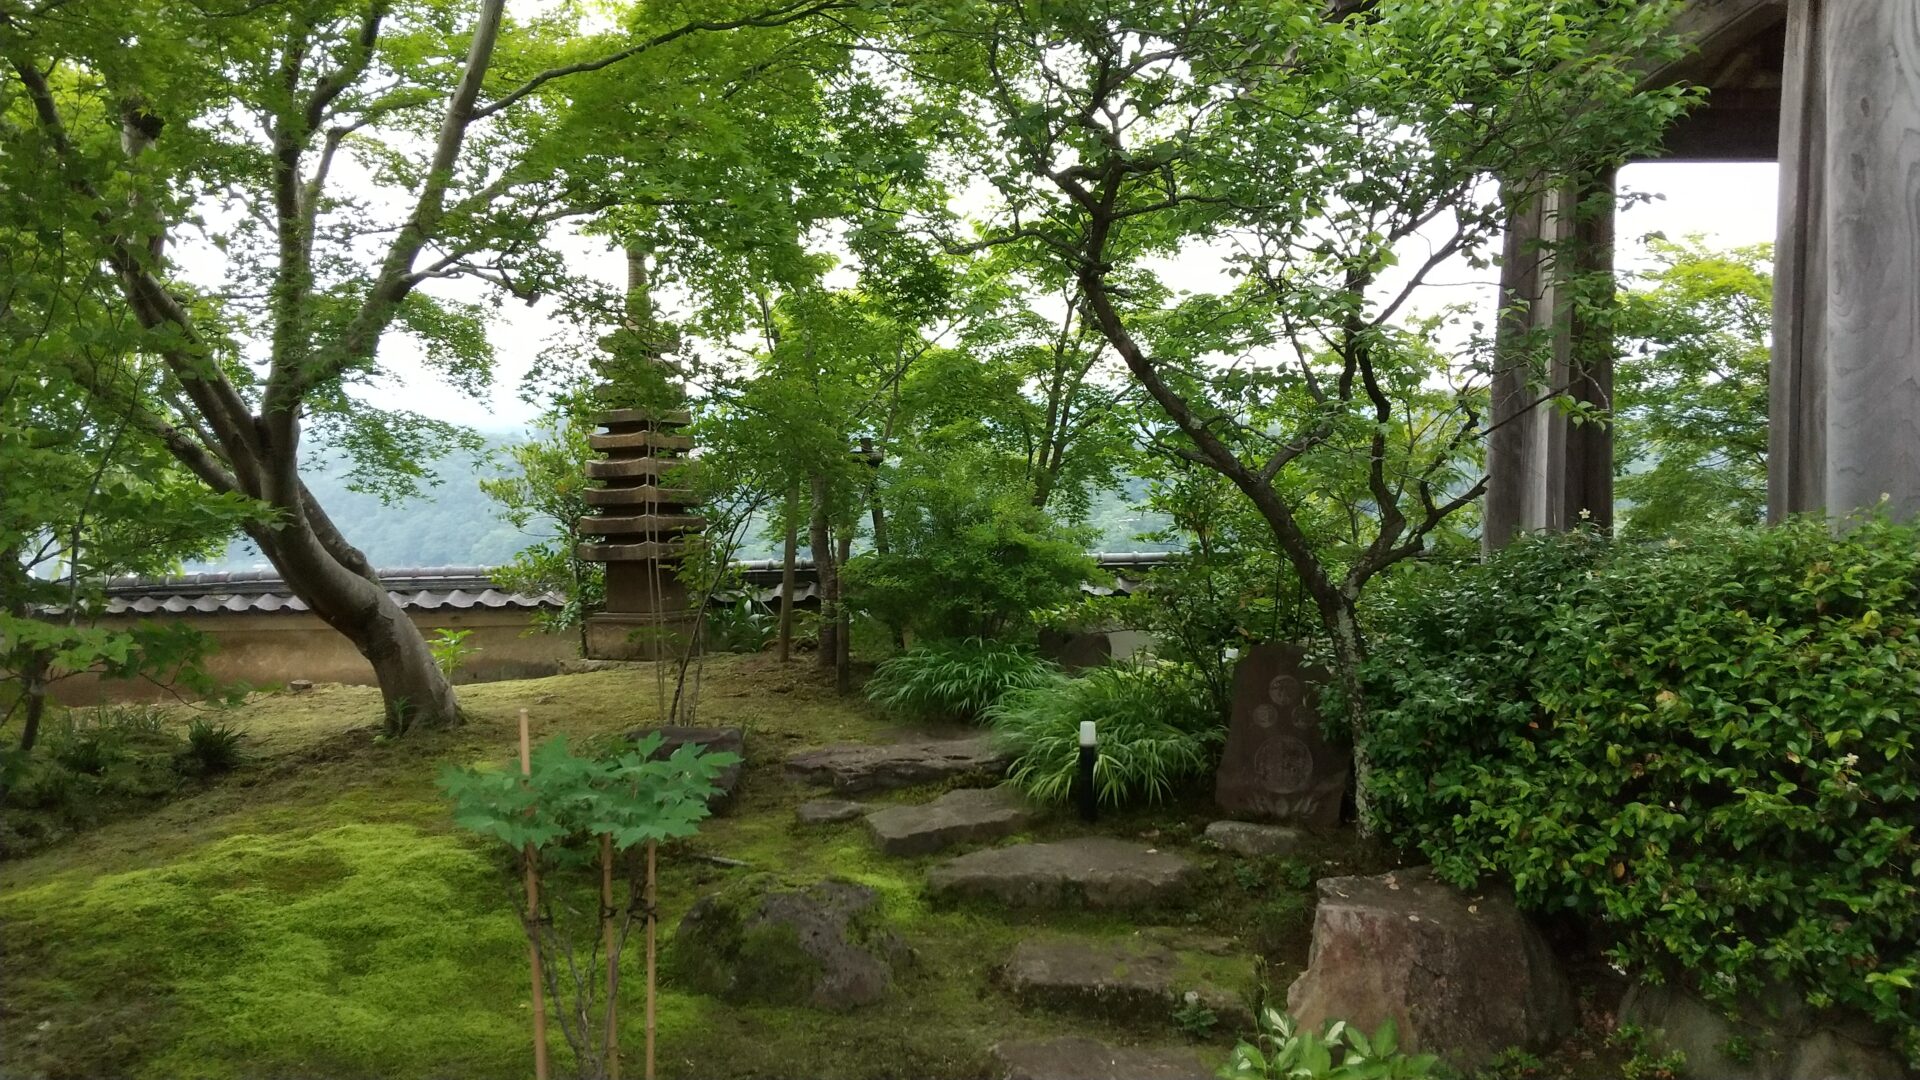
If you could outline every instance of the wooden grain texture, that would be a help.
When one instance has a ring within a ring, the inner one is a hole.
[[[1838,513],[1873,504],[1883,493],[1891,496],[1893,511],[1904,517],[1920,511],[1920,6],[1908,0],[1825,0],[1829,23],[1824,35],[1828,117],[1825,170],[1828,273],[1826,282],[1827,458],[1828,509]]]
[[[1790,25],[1782,183],[1780,284],[1777,288],[1770,510],[1775,514],[1823,508],[1836,518],[1889,497],[1892,512],[1906,518],[1920,511],[1920,5],[1882,0],[1805,0],[1795,4]]]

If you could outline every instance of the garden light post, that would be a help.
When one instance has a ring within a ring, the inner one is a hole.
[[[1081,721],[1079,729],[1079,756],[1078,775],[1080,810],[1084,821],[1091,823],[1097,819],[1097,795],[1095,787],[1095,768],[1098,758],[1096,723],[1092,721]]]

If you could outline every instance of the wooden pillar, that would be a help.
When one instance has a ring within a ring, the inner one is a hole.
[[[1800,511],[1823,510],[1838,518],[1889,496],[1891,512],[1906,518],[1920,512],[1920,5],[1886,0],[1795,0],[1789,11],[1781,144],[1780,234],[1777,252],[1769,468],[1769,515],[1774,520]]]
[[[1613,348],[1606,322],[1574,302],[1576,293],[1610,277],[1613,264],[1613,176],[1609,173],[1516,196],[1502,260],[1500,302],[1487,446],[1488,487],[1483,509],[1482,546],[1493,551],[1527,531],[1568,529],[1586,520],[1605,528],[1612,524],[1613,438],[1606,423],[1574,423],[1553,398],[1570,398],[1604,413],[1612,408]]]

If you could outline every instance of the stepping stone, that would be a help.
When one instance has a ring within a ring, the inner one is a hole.
[[[662,726],[631,731],[626,738],[635,742],[656,731],[665,737],[652,759],[665,759],[682,746],[692,744],[713,752],[731,752],[741,759],[723,770],[714,778],[719,791],[709,802],[713,810],[718,813],[731,802],[740,780],[745,760],[743,728],[715,728],[673,726]]]
[[[1010,907],[1081,907],[1105,909],[1145,907],[1170,903],[1184,896],[1197,868],[1186,858],[1129,841],[1096,837],[1049,843],[1024,844],[969,853],[934,868],[928,873],[928,890],[937,899],[991,899]]]
[[[787,759],[787,774],[796,781],[828,785],[842,794],[882,791],[938,782],[975,773],[1003,775],[1010,758],[992,745],[989,735],[958,739],[926,739],[883,745],[848,744],[803,751]]]
[[[1253,1014],[1238,994],[1212,983],[1169,948],[1147,942],[1024,939],[1000,971],[1001,982],[1022,1005],[1070,1011],[1098,1019],[1130,1021],[1149,1026],[1170,1024],[1174,1012],[1190,1000],[1213,1011],[1224,1029],[1242,1031],[1252,1028]]]
[[[1199,1051],[1187,1048],[1148,1048],[1114,1047],[1083,1036],[1001,1042],[990,1049],[996,1080],[1213,1080],[1217,1064],[1206,1061]]]
[[[1303,830],[1287,826],[1258,824],[1238,821],[1224,820],[1210,823],[1204,831],[1205,839],[1216,846],[1246,857],[1286,856],[1295,854],[1308,838]]]
[[[871,809],[866,803],[830,798],[816,798],[803,803],[796,810],[796,817],[801,824],[812,825],[834,824],[855,820],[867,814]]]
[[[1015,789],[999,788],[951,790],[928,804],[886,807],[867,814],[866,825],[881,853],[900,856],[931,854],[957,844],[994,840],[1015,834],[1032,818],[1024,799]]]

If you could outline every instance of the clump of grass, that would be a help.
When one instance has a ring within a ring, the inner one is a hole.
[[[1057,668],[1026,647],[977,638],[969,638],[923,644],[881,663],[866,686],[867,697],[891,714],[916,719],[973,720],[1009,693],[1042,685],[1057,675]]]
[[[230,772],[240,764],[242,757],[240,745],[245,736],[240,730],[228,723],[202,717],[192,720],[187,731],[186,744],[179,755],[183,771],[204,777],[210,777]]]
[[[1079,764],[1079,725],[1086,720],[1097,724],[1098,754],[1093,777],[1100,802],[1110,806],[1158,802],[1170,797],[1181,784],[1204,779],[1212,770],[1226,731],[1203,681],[1188,666],[1159,664],[1098,667],[1077,678],[1054,676],[1036,686],[1015,690],[986,712],[986,719],[997,737],[1015,755],[1009,778],[1036,802],[1061,804],[1069,799]]]

